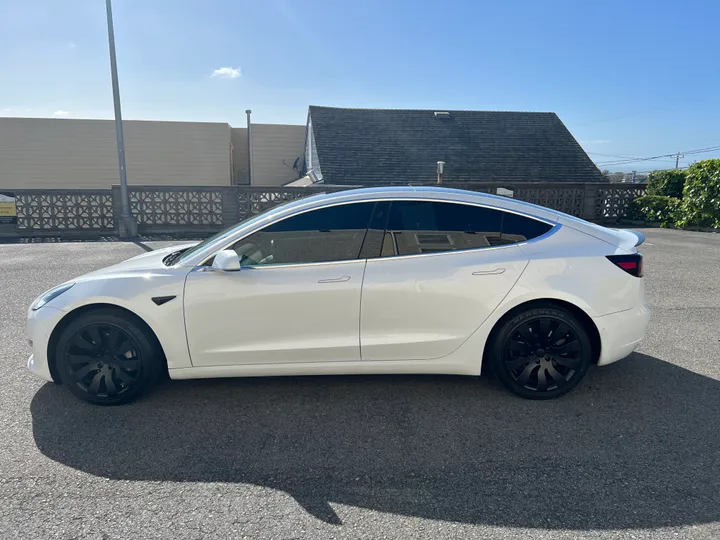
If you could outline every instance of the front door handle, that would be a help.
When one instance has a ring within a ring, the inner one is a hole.
[[[352,276],[343,276],[335,278],[330,278],[322,279],[318,280],[318,283],[333,283],[346,282],[350,280]]]
[[[498,275],[504,273],[506,269],[504,268],[496,268],[492,270],[482,270],[473,272],[472,275]]]

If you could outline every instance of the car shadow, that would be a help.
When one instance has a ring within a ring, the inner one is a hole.
[[[169,381],[149,396],[127,407],[106,408],[88,405],[75,399],[67,390],[48,383],[37,392],[31,404],[34,439],[40,451],[52,460],[91,474],[113,479],[167,481],[248,483],[284,490],[310,513],[329,523],[342,524],[330,505],[334,502],[398,514],[459,522],[550,529],[605,529],[673,526],[720,521],[720,382],[646,355],[635,354],[620,363],[591,370],[585,382],[571,394],[559,400],[536,402],[515,398],[492,380],[455,377],[422,376],[324,377]]]

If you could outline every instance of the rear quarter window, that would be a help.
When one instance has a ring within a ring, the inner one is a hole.
[[[545,234],[551,230],[553,226],[544,222],[531,218],[512,213],[505,212],[503,217],[501,237],[504,243],[521,242],[534,239]]]

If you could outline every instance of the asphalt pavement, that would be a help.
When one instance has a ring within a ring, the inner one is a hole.
[[[27,307],[36,296],[57,283],[135,255],[157,245],[113,242],[0,245],[0,538],[167,539],[234,538],[595,538],[720,538],[720,234],[646,229],[646,279],[654,316],[646,340],[636,354],[616,364],[591,370],[583,383],[568,396],[550,402],[530,402],[511,396],[494,380],[439,376],[266,378],[166,382],[153,393],[126,407],[106,408],[86,405],[61,387],[40,381],[24,369],[29,350],[24,326]]]

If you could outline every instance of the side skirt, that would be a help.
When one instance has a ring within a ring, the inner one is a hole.
[[[213,366],[169,369],[170,379],[185,379],[241,377],[284,376],[315,375],[386,374],[421,374],[478,375],[477,366],[470,366],[466,363],[450,362],[448,358],[444,360],[410,361],[372,361],[344,362],[293,363],[283,364],[259,364],[228,366]]]

